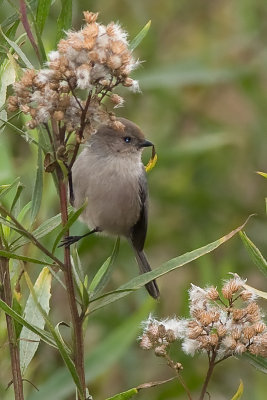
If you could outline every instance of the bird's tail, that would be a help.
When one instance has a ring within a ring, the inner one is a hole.
[[[140,271],[140,273],[145,273],[151,271],[151,268],[145,255],[144,251],[139,251],[135,248],[134,247],[132,243],[131,244],[135,253],[135,257],[137,261]],[[160,295],[159,289],[155,279],[145,284],[146,289],[151,296],[155,299],[158,299]]]

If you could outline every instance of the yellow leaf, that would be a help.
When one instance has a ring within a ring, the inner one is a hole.
[[[243,393],[244,388],[243,383],[243,382],[240,378],[240,383],[237,391],[234,396],[233,396],[231,400],[239,400],[241,397]]]
[[[146,172],[148,172],[152,170],[156,164],[157,162],[157,157],[158,159],[155,149],[155,148],[153,145],[152,151],[152,155],[148,163],[145,167]]]

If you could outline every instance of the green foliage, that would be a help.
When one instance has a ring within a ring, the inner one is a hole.
[[[150,311],[154,308],[155,304],[150,298],[138,310],[126,319],[115,329],[107,334],[88,354],[85,361],[86,381],[89,383],[101,376],[119,359],[128,351],[130,345],[135,341],[139,331],[141,321],[145,319]],[[27,400],[44,400],[52,396],[57,392],[57,400],[62,400],[74,393],[74,389],[71,381],[70,381],[65,369],[58,368],[56,372],[39,387],[39,392],[32,392],[32,393]]]
[[[40,340],[40,337],[34,333],[24,326],[21,331],[20,336],[20,362],[22,374],[24,375],[26,370],[38,348]],[[51,295],[51,274],[46,266],[41,272],[34,285],[34,289],[36,296],[37,301],[45,311],[47,314],[50,308],[49,303]],[[40,313],[33,299],[32,294],[30,294],[26,303],[24,311],[24,317],[26,321],[30,324],[43,330],[45,323],[45,321],[43,317]]]
[[[56,40],[56,44],[64,35],[64,31],[65,31],[71,28],[72,20],[72,0],[61,0],[61,11],[59,16],[57,20],[57,27]]]
[[[40,34],[42,34],[45,24],[46,21],[49,13],[52,0],[39,0],[38,3],[36,17],[36,23],[39,29]]]
[[[130,48],[132,52],[135,48],[139,46],[139,45],[147,34],[149,30],[151,25],[151,21],[149,21],[130,43]]]
[[[161,265],[150,273],[134,278],[123,284],[132,273],[131,257],[123,243],[118,255],[119,244],[118,240],[111,255],[102,263],[110,252],[111,242],[106,238],[93,239],[72,250],[72,263],[79,301],[84,311],[88,311],[91,328],[86,363],[88,382],[94,382],[124,354],[124,360],[111,371],[110,381],[120,388],[119,375],[124,382],[139,382],[143,377],[144,365],[149,365],[150,375],[163,374],[160,363],[150,364],[135,354],[137,350],[128,346],[136,339],[139,324],[152,305],[142,308],[142,292],[125,299],[151,279],[165,275],[164,279],[160,280],[162,297],[157,312],[165,316],[186,308],[185,288],[192,282],[202,280],[214,284],[229,271],[237,271],[250,281],[259,272],[251,267],[250,259],[266,277],[265,228],[260,202],[266,190],[264,184],[251,177],[251,171],[265,169],[266,153],[266,97],[264,82],[264,62],[265,32],[263,28],[266,2],[261,0],[257,4],[252,1],[198,5],[192,2],[169,2],[162,4],[141,1],[124,3],[114,0],[107,2],[101,0],[97,4],[103,20],[118,20],[133,33],[149,19],[153,19],[153,30],[138,49],[140,59],[148,62],[135,74],[144,96],[134,97],[128,96],[126,106],[120,114],[137,122],[156,144],[160,159],[155,172],[149,176],[151,196],[150,225],[147,248],[153,266]],[[81,210],[68,209],[70,219],[63,228],[49,174],[42,175],[43,166],[41,152],[51,151],[45,137],[46,132],[25,131],[20,113],[7,118],[4,106],[12,84],[21,67],[35,67],[35,56],[29,48],[25,34],[16,36],[21,17],[17,10],[6,11],[7,1],[2,1],[0,45],[0,128],[1,132],[0,187],[0,201],[35,238],[57,255],[59,241],[70,226],[80,234],[83,228],[77,221]],[[74,391],[73,380],[79,384],[71,358],[70,349],[60,332],[61,322],[54,327],[42,303],[49,333],[32,320],[30,324],[22,313],[26,299],[23,291],[22,298],[14,296],[12,309],[0,299],[0,308],[14,319],[17,337],[22,329],[28,329],[54,348],[59,349],[68,370],[62,368],[59,360],[46,366],[47,380],[39,386],[40,392],[26,393],[29,399],[53,398],[56,392],[58,400],[68,398]],[[34,31],[43,62],[46,58],[45,51],[55,48],[55,37],[60,38],[71,28],[72,8],[78,25],[82,21],[81,10],[91,6],[84,2],[40,0],[29,0],[28,17]],[[19,262],[26,263],[29,274],[36,274],[36,264],[47,265],[42,253],[31,244],[31,239],[2,213],[0,233],[5,248],[0,255],[18,261],[12,271],[12,286],[16,283]],[[248,210],[256,211],[260,217],[249,226],[249,237],[243,231],[240,235],[250,256],[239,260],[239,245],[234,241],[209,257],[205,256],[223,243],[214,239],[221,231],[228,231],[248,214]],[[239,373],[250,378],[242,399],[259,399],[264,390],[255,380],[253,370],[243,365]],[[185,358],[183,374],[196,392],[202,376],[202,370]],[[229,396],[235,389],[225,375],[231,373],[230,366],[213,385],[214,396]],[[53,264],[47,264],[54,279],[58,313],[65,311],[66,305],[61,299],[63,283]],[[179,397],[179,387],[169,385],[153,393],[153,399],[169,399]],[[266,359],[246,354],[245,358],[266,374]],[[131,42],[132,50],[137,47],[150,29],[150,20]],[[99,378],[96,387],[96,398],[107,398],[107,394]],[[123,399],[137,393],[135,388],[108,399]],[[36,369],[33,362],[33,372],[39,381],[43,381],[43,367]],[[6,393],[0,385],[0,397],[10,399],[11,388]],[[0,381],[7,382],[10,376],[2,369]],[[38,290],[32,288],[37,303],[31,304],[37,311]],[[0,319],[0,339],[4,343],[3,325]],[[119,289],[105,292],[111,276],[111,286]],[[148,399],[148,394],[140,392],[139,399]],[[113,307],[103,307],[125,297]],[[241,398],[240,386],[233,399]],[[36,149],[39,168],[35,174]],[[253,289],[264,298],[266,293],[258,289]],[[222,390],[218,385],[219,381],[227,382]],[[140,307],[139,313],[132,315],[133,310]],[[187,269],[177,270],[181,265],[187,265]],[[186,254],[188,247],[197,249]],[[248,238],[253,236],[258,247]],[[3,363],[7,357],[3,347]],[[198,266],[190,265],[197,258]],[[229,14],[234,22],[229,25]],[[101,309],[101,313],[89,313]]]
[[[39,211],[41,204],[43,189],[43,164],[42,151],[40,143],[39,142],[38,149],[38,155],[37,166],[35,183],[32,197],[31,218],[31,223],[33,223]]]
[[[254,263],[259,269],[266,278],[267,276],[267,262],[263,256],[260,251],[255,245],[248,237],[245,233],[246,232],[240,232],[240,235],[243,242],[251,258]]]

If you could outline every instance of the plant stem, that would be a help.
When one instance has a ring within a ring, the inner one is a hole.
[[[217,353],[214,349],[212,352],[212,355],[209,362],[209,367],[207,373],[202,389],[199,399],[199,400],[203,400],[205,396],[208,384],[212,375],[213,371],[214,368],[216,364],[215,361]]]
[[[182,368],[181,364],[177,363],[176,363],[170,358],[168,354],[164,354],[166,355],[164,356],[167,361],[169,366],[174,370],[180,383],[184,389],[186,393],[189,400],[192,400],[192,397],[190,391],[182,377],[180,373],[180,369]],[[180,368],[178,368],[178,365],[180,365]]]
[[[6,314],[6,320],[8,336],[10,352],[13,381],[15,397],[15,400],[24,400],[23,389],[23,383],[21,374],[19,352],[19,348],[17,343],[14,322],[12,318]],[[12,292],[10,278],[9,268],[9,264],[8,259],[0,256],[0,279],[2,287],[0,291],[0,296],[5,303],[10,307],[12,307]],[[2,244],[0,240],[0,249],[2,249]]]
[[[5,207],[0,206],[0,213],[2,213],[5,215],[7,215],[20,231],[23,232],[24,236],[28,237],[31,242],[37,247],[45,254],[49,257],[63,270],[65,269],[65,265],[55,256],[40,243],[35,237],[35,236],[26,230],[24,228],[11,213],[4,208]]]
[[[83,326],[82,328],[83,321],[79,314],[75,297],[75,293],[70,254],[70,248],[65,246],[64,253],[64,262],[65,266],[64,273],[71,315],[73,329],[74,351],[74,362],[77,372],[79,376],[83,391],[83,396],[85,399],[86,388],[84,366],[84,353],[83,330]],[[64,184],[62,173],[60,169],[57,169],[58,180],[59,182],[59,187],[60,203],[62,222],[63,226],[67,224],[68,219],[67,202],[67,192],[65,182]],[[70,232],[66,232],[67,237]]]

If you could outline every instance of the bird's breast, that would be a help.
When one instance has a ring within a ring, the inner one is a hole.
[[[86,198],[88,199],[88,204],[81,217],[91,228],[100,228],[101,230],[110,234],[128,236],[130,230],[138,220],[140,213],[139,178],[143,171],[141,160],[130,160],[123,157],[115,157],[103,159],[95,156],[82,153],[77,160],[73,168],[73,182],[75,201],[75,207],[78,208],[83,204]]]

